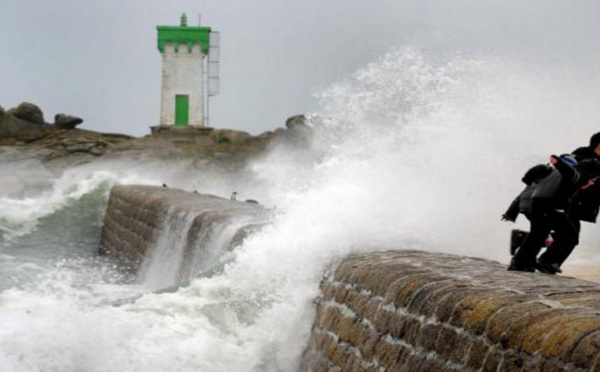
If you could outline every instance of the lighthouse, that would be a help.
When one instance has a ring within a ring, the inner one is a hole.
[[[181,17],[180,26],[157,26],[158,40],[157,46],[162,58],[161,108],[160,113],[160,128],[197,128],[205,126],[205,84],[204,80],[205,68],[205,60],[211,49],[210,43],[211,37],[211,28],[200,26],[188,26],[185,12]]]

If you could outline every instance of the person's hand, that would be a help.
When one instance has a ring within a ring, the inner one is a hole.
[[[509,218],[506,214],[502,214],[501,217],[501,221],[503,221],[516,222],[513,219]]]

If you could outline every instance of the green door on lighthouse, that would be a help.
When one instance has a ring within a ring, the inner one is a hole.
[[[175,125],[180,126],[185,126],[189,125],[189,95],[176,95],[175,100]]]

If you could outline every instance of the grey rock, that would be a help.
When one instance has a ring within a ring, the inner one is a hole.
[[[275,144],[284,144],[291,148],[305,149],[308,148],[311,140],[312,132],[312,128],[307,124],[308,118],[304,115],[296,115],[287,119],[285,125],[287,129],[279,128],[273,132],[276,138]]]
[[[31,103],[23,102],[15,108],[8,111],[16,117],[30,123],[41,124],[45,124],[43,113],[41,109],[37,106]]]
[[[288,129],[293,129],[300,126],[301,127],[307,127],[306,122],[306,116],[302,114],[301,115],[297,115],[290,117],[287,119],[285,124]]]
[[[11,109],[5,114],[0,126],[0,139],[8,140],[27,143],[35,141],[48,135],[56,130],[53,126],[48,124],[31,122],[23,119],[15,115],[15,109]]]
[[[61,129],[73,129],[78,125],[82,123],[83,123],[83,119],[78,117],[73,116],[60,113],[55,115],[54,125],[58,128]]]

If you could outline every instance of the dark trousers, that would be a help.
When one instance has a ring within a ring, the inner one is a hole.
[[[560,267],[570,255],[579,242],[579,239],[581,224],[579,220],[569,218],[570,227],[561,232],[556,231],[553,235],[553,242],[543,254],[538,258],[542,261],[551,264],[556,264]]]
[[[566,213],[554,210],[538,210],[528,216],[530,220],[531,226],[530,232],[525,239],[513,258],[513,261],[516,265],[526,267],[534,267],[538,255],[540,251],[545,245],[545,241],[550,233],[553,232],[554,243],[551,245],[555,245],[549,256],[543,257],[544,260],[551,259],[554,261],[545,261],[551,263],[557,262],[559,265],[566,259],[578,242],[579,229],[569,217]],[[561,260],[559,264],[558,260]]]

